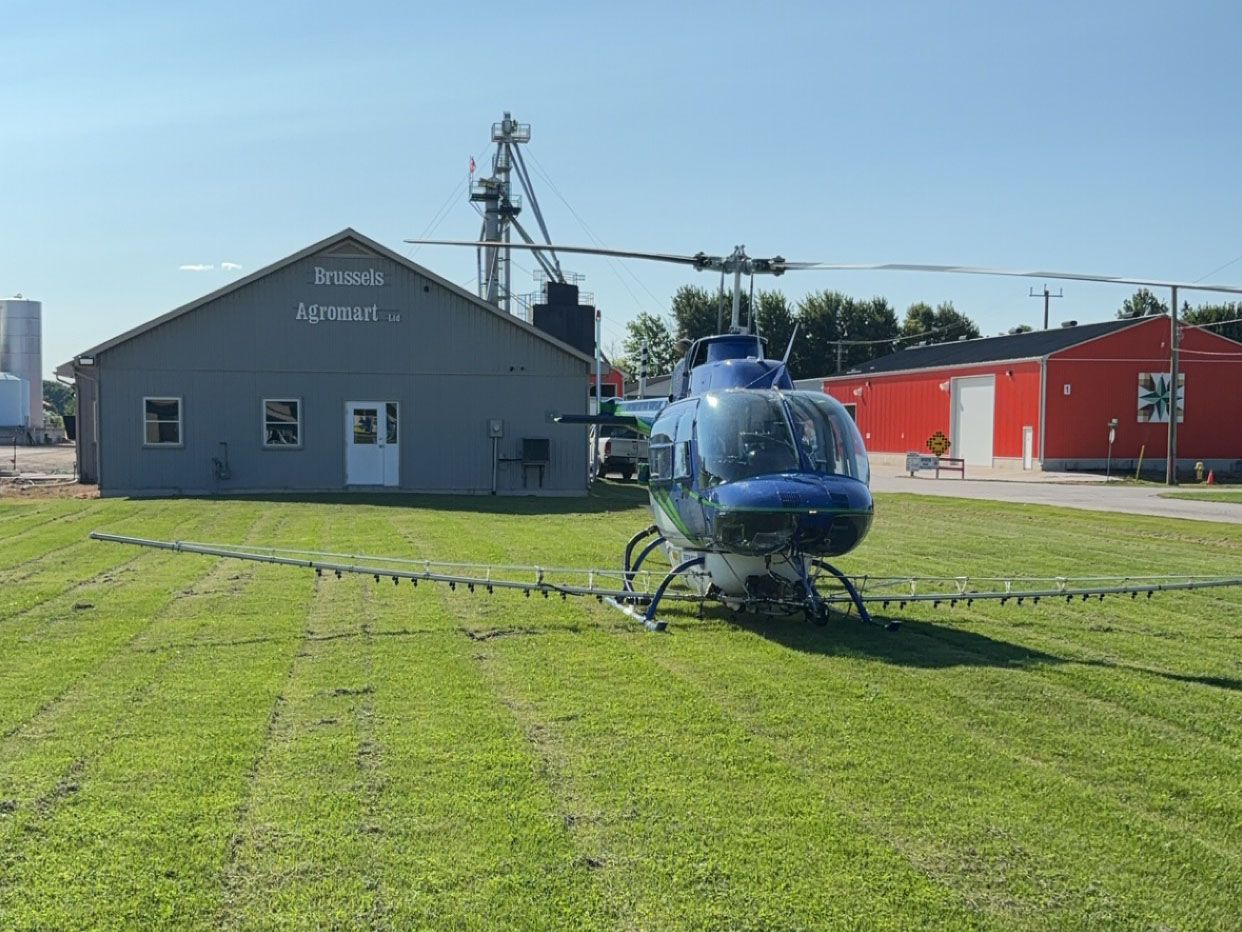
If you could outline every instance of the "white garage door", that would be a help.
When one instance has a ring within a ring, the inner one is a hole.
[[[953,379],[953,403],[952,446],[949,455],[964,458],[969,465],[988,467],[992,466],[995,389],[994,375]]]

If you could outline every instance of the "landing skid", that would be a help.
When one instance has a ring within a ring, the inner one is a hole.
[[[868,624],[877,624],[870,614],[858,590],[851,579],[831,564],[820,560],[814,560],[811,565],[827,572],[839,581],[848,594],[853,605],[857,610],[862,621]],[[891,620],[883,627],[889,631],[899,630],[900,622],[896,620]],[[826,623],[827,617],[825,611],[822,621],[815,619],[816,623],[821,625]],[[814,594],[815,601],[819,601],[818,594]],[[814,593],[813,586],[810,591]]]
[[[610,598],[603,600],[628,616],[642,622],[651,631],[664,631],[667,627],[667,622],[660,620],[655,617],[659,604],[670,584],[679,576],[696,567],[704,566],[705,561],[704,557],[695,557],[681,563],[670,571],[664,578],[653,595],[621,600]],[[646,611],[640,614],[633,603],[641,604],[646,601],[647,606]],[[643,553],[643,557],[655,546],[654,542]],[[627,567],[627,575],[632,571]],[[627,547],[627,560],[630,551]]]

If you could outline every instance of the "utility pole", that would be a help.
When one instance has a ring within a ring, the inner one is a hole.
[[[1173,486],[1177,484],[1176,468],[1177,464],[1177,428],[1179,404],[1179,335],[1178,312],[1178,286],[1171,286],[1171,311],[1170,358],[1171,378],[1166,473],[1166,485]]]
[[[1032,287],[1029,293],[1029,297],[1042,297],[1044,300],[1044,309],[1043,330],[1049,329],[1049,302],[1051,298],[1062,298],[1063,294],[1060,288],[1056,294],[1051,293],[1047,285],[1045,284],[1041,293],[1036,293]]]

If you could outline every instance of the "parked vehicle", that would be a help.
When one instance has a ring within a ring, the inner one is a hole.
[[[648,441],[632,428],[618,425],[601,425],[596,436],[597,452],[596,474],[601,478],[610,473],[619,473],[623,479],[631,479],[637,472],[640,461],[646,462],[648,452]]]

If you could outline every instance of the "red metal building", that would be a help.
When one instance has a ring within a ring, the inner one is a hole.
[[[1109,423],[1117,420],[1110,461],[1118,469],[1134,469],[1139,456],[1162,472],[1167,449],[1168,414],[1171,397],[1168,316],[1100,323],[905,349],[861,365],[842,375],[822,379],[823,390],[851,408],[871,454],[928,453],[927,441],[939,430],[952,442],[947,455],[964,457],[968,465],[1052,470],[1103,469],[1109,458]],[[1182,417],[1178,426],[1178,466],[1189,471],[1198,460],[1219,473],[1242,473],[1242,345],[1200,328],[1181,328]]]
[[[601,397],[605,398],[616,397],[624,397],[624,387],[627,376],[624,371],[604,361],[601,372]],[[595,397],[595,373],[593,367],[588,378],[588,397],[592,399]]]

